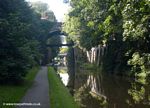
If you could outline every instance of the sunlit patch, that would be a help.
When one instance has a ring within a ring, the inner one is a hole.
[[[69,74],[67,72],[67,68],[68,67],[58,66],[57,71],[64,85],[67,86],[69,79]]]
[[[66,87],[67,83],[68,84],[69,77],[68,73],[59,73],[60,76],[62,81]]]

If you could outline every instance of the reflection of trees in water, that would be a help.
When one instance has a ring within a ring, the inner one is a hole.
[[[74,89],[73,91],[74,87],[75,75],[75,62],[74,49],[73,47],[69,47],[68,49],[67,58],[67,65],[69,77],[68,87],[70,90],[70,92],[73,96],[74,92]]]
[[[95,93],[99,95],[102,95],[102,93],[104,97],[104,92],[102,84],[102,76],[100,75],[89,75],[87,81],[87,85],[91,90],[90,91]]]
[[[99,75],[94,75],[90,74],[92,75],[83,75],[76,76],[76,80],[80,81],[78,82],[76,82],[75,86],[77,83],[78,87],[76,86],[78,88],[74,95],[75,99],[80,105],[83,108],[105,108],[107,104],[106,99],[107,98],[103,95],[104,91],[102,88],[104,88],[101,85],[101,76]],[[79,86],[78,84],[80,84],[80,88]],[[82,79],[81,77],[82,76]],[[79,83],[80,82],[82,83]]]
[[[149,108],[150,106],[150,88],[149,83],[144,84],[146,85],[140,84],[134,81],[132,83],[122,78],[114,77],[107,75],[107,76],[99,74],[92,74],[88,75],[88,72],[82,71],[84,72],[80,72],[79,75],[76,75],[75,83],[75,87],[76,91],[74,96],[75,96],[76,101],[79,102],[82,107],[89,108],[131,108]],[[106,101],[107,99],[107,103]]]
[[[136,105],[143,105],[144,103],[145,107],[143,108],[149,108],[150,106],[150,84],[148,80],[144,79],[139,77],[139,79],[138,77],[135,81],[131,83],[131,88],[129,89],[128,90],[129,95],[131,96],[131,100],[126,101],[131,105],[135,104]],[[146,83],[143,83],[143,79],[144,81]]]
[[[77,90],[79,91],[76,91],[74,95],[75,101],[79,103],[81,108],[105,108],[107,104],[105,99],[104,98],[99,96],[98,98],[96,95],[90,94],[89,89],[88,87],[84,85],[84,86],[81,87]]]

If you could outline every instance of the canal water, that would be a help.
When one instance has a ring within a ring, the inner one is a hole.
[[[74,84],[72,89],[74,90],[74,95],[75,101],[79,103],[81,108],[150,108],[150,82],[148,78],[146,81],[142,79],[133,80],[125,78],[117,77],[110,75],[105,75],[100,72],[91,72],[87,70],[85,71],[78,71],[76,74]],[[141,83],[143,82],[143,80],[145,81],[145,83]],[[65,80],[69,81],[67,79],[64,80],[67,81]],[[64,75],[67,78],[70,78],[68,77],[67,77]]]

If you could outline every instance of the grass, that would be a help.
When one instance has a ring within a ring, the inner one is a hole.
[[[79,108],[77,104],[77,102],[76,104],[73,98],[66,87],[64,86],[60,79],[57,75],[55,71],[52,67],[49,67],[48,70],[48,76],[50,87],[50,104],[51,108]]]
[[[21,85],[0,85],[0,108],[13,108],[16,106],[3,106],[3,103],[16,103],[20,101],[21,99],[25,94],[29,87],[31,87],[31,86],[33,82],[33,78],[34,80],[35,76],[37,73],[39,69],[38,67],[35,67],[31,69],[25,78],[25,82]]]

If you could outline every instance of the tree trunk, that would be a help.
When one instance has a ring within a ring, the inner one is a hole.
[[[98,52],[97,59],[97,66],[101,65],[100,64],[100,60],[101,52],[101,46],[99,44],[98,48]]]
[[[91,62],[91,56],[90,51],[86,51],[87,53],[87,57],[89,62]]]

